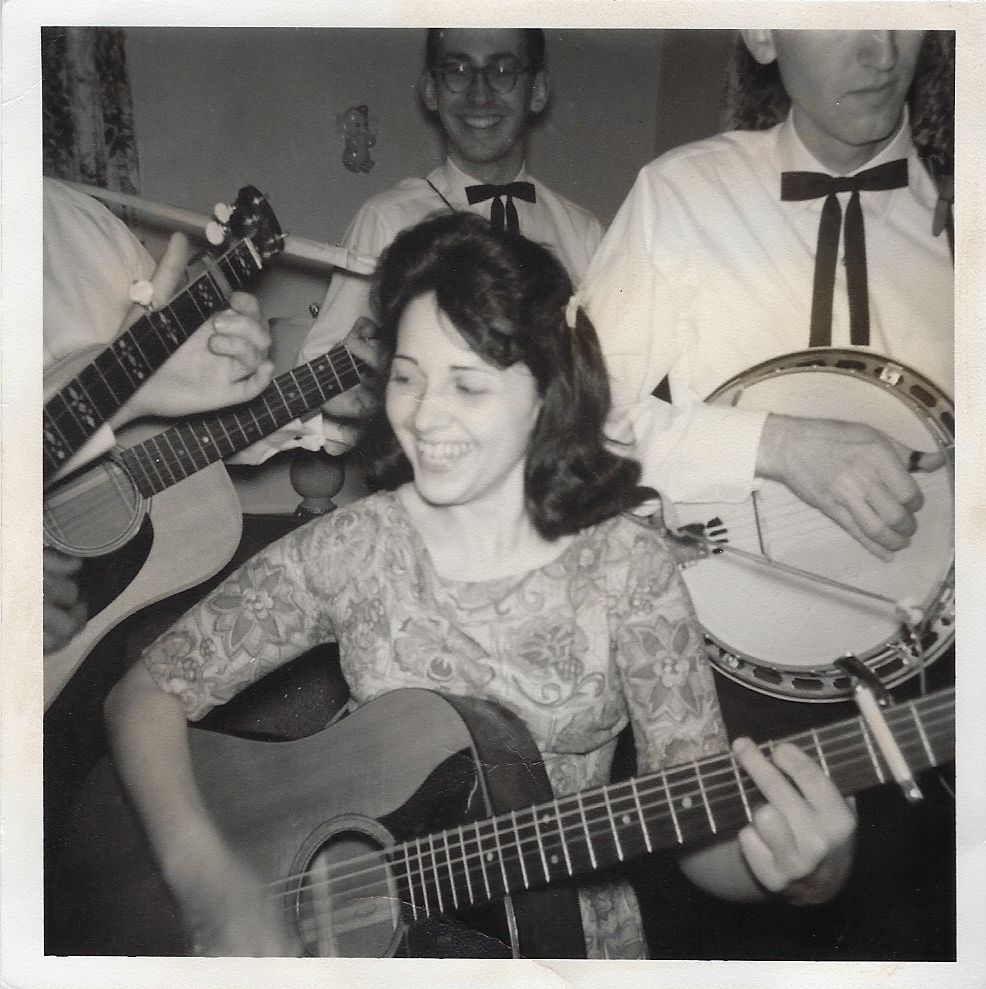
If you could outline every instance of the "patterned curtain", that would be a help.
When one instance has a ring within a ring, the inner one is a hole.
[[[46,175],[86,183],[135,194],[140,192],[139,161],[133,125],[132,105],[122,29],[97,27],[44,27],[42,31],[43,170]]]

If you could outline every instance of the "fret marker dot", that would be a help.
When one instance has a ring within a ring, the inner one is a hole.
[[[692,799],[690,796],[686,796],[681,800],[681,805],[683,809],[690,809],[692,805]]]
[[[558,864],[559,859],[557,854],[552,854],[550,857],[550,861],[552,865]]]
[[[546,824],[549,822],[550,818],[548,813],[545,813],[541,819],[541,823]]]
[[[621,823],[625,826],[629,826],[631,819],[629,814],[623,814],[621,817]]]
[[[493,853],[491,852],[487,852],[485,857],[487,862],[492,862],[494,857]]]

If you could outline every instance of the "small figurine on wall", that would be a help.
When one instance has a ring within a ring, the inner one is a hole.
[[[369,149],[376,143],[375,129],[370,120],[367,104],[353,105],[337,117],[337,129],[344,135],[345,143],[342,155],[342,162],[345,168],[354,173],[371,171],[375,163],[371,157]]]

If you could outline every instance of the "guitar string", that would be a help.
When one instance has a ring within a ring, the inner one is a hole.
[[[155,326],[149,315],[145,315],[132,325],[122,334],[108,344],[104,350],[92,361],[79,371],[77,375],[45,403],[45,410],[48,411],[49,404],[54,405],[66,389],[70,387],[92,368],[96,366],[97,361],[108,352],[113,352],[117,359],[118,365],[124,372],[130,386],[136,390],[143,382],[139,380],[134,382],[119,356],[113,350],[113,346],[128,334],[133,337],[140,332],[140,326],[145,322],[159,340],[161,339],[159,328]],[[187,286],[154,312],[169,311],[171,320],[179,323],[181,330],[190,336],[190,331],[180,324],[172,309],[172,305],[190,298],[194,302],[194,287],[209,275],[208,270],[192,280]],[[71,421],[64,417],[66,413],[70,414],[72,421],[78,422],[70,407],[66,402],[57,412],[52,408],[52,418],[59,423],[59,432],[61,432],[61,423]],[[242,238],[217,257],[216,264],[228,260],[248,242]],[[115,401],[120,402],[119,398],[106,383]],[[100,377],[106,380],[100,368],[96,368],[100,373]],[[134,342],[140,349],[135,338]],[[175,353],[173,348],[169,353]],[[242,278],[239,283],[244,284]],[[59,420],[56,416],[62,416]]]
[[[294,390],[309,408],[304,411],[311,411],[312,399],[325,400],[356,385],[360,380],[358,368],[354,368],[354,359],[345,348],[336,348],[307,365],[303,365],[275,379],[282,386],[284,377],[297,375],[299,371],[312,374],[312,384],[305,385],[293,378]],[[270,429],[276,428],[278,418],[292,413],[293,398],[285,399],[273,381],[258,398],[253,400],[245,408],[237,407],[219,414],[215,418],[199,419],[175,428],[177,430],[200,426],[211,432],[211,427],[221,430],[223,439],[232,446],[231,429],[235,427],[243,431],[238,419],[244,411],[249,411],[260,429],[260,423],[269,420]],[[339,388],[332,387],[332,380],[322,380],[317,376],[327,369],[331,370]],[[251,406],[260,404],[259,398],[263,398],[265,408],[260,413],[259,422]],[[176,456],[171,460],[182,466],[184,455],[176,452]],[[311,367],[324,359],[327,367]]]
[[[837,523],[831,520],[820,511],[798,499],[793,494],[782,508],[773,507],[765,509],[766,517],[763,527],[748,517],[757,511],[748,505],[748,501],[739,505],[746,505],[748,509],[741,520],[723,520],[722,526],[730,536],[736,536],[758,542],[758,535],[762,528],[769,542],[796,542],[804,536],[839,528]],[[951,474],[943,469],[923,476],[921,482],[924,494],[938,499],[944,497],[949,493]],[[687,539],[690,535],[687,531],[675,533],[672,529],[672,534]],[[697,523],[686,523],[707,526],[710,520]],[[726,511],[736,511],[737,506],[728,506]],[[954,449],[954,443],[941,449]],[[711,526],[714,530],[720,526]]]
[[[872,765],[866,749],[860,743],[865,736],[860,721],[856,718],[854,731],[848,735],[836,736],[837,743],[848,740],[850,746],[839,749],[831,748],[832,740],[826,740],[826,762],[841,769],[856,762]],[[680,793],[681,787],[690,787],[692,782],[692,765],[683,767],[678,779],[668,775],[668,787],[676,791],[676,799],[680,801],[689,796],[695,805],[699,806],[696,797],[700,798],[700,789],[692,788]],[[660,799],[650,806],[663,806],[666,802],[662,778],[665,774],[659,773],[636,778],[638,794],[642,796],[659,795]],[[731,795],[735,788],[733,761],[729,756],[711,757],[713,762],[721,761],[726,764],[722,769],[701,774],[708,793],[710,782],[721,776],[727,777],[724,783]],[[946,704],[944,721],[939,717],[943,712],[941,708],[931,712],[937,720],[933,722],[925,716],[922,720],[922,727],[933,732],[951,728],[950,709]],[[496,830],[511,830],[510,815],[498,815],[495,820],[503,823],[503,828],[494,828],[491,823],[492,818],[487,821],[488,831],[484,838],[488,840]],[[915,733],[902,744],[913,748],[920,754],[924,749],[915,728],[910,730]],[[579,815],[579,820],[572,830],[581,830],[581,816],[577,807],[570,807],[562,813],[568,815]],[[347,867],[360,859],[375,860],[378,854],[374,853],[366,856],[356,856],[343,863]],[[913,720],[907,708],[901,708],[898,720],[909,723]],[[294,881],[305,874],[301,873],[267,885],[273,887],[281,882]],[[806,733],[805,744],[813,752],[813,741],[809,744],[811,733]],[[570,804],[574,802],[574,796],[558,798]],[[747,787],[756,792],[754,784],[747,777]],[[647,790],[641,786],[642,780],[648,787],[652,781],[654,786]],[[821,740],[825,729],[815,729]],[[603,808],[605,804],[593,804],[593,809]],[[720,784],[713,784],[712,789],[721,789]],[[764,745],[760,748],[769,752],[769,745]],[[698,765],[710,762],[704,759]],[[844,758],[848,751],[850,759]],[[521,813],[525,813],[531,809],[527,808]]]
[[[230,419],[234,421],[243,410],[235,409],[214,418],[194,420],[152,437],[136,446],[126,448],[120,453],[127,458],[127,469],[133,471],[135,483],[145,479],[148,485],[160,492],[221,458],[214,457],[204,465],[197,464],[195,454],[187,445],[187,438],[180,433],[189,433],[199,446],[202,458],[208,455],[199,438],[194,435],[200,423],[217,446],[223,441],[232,446]],[[59,513],[55,524],[79,524],[91,517],[105,515],[102,490],[94,502],[84,501],[84,493],[91,481],[89,473],[81,475],[72,485],[54,489],[51,495],[72,493],[62,502],[45,500],[46,508]],[[348,352],[333,356],[334,351],[322,356],[330,361],[332,371],[341,388],[353,387],[359,382],[359,374]],[[274,416],[289,414],[291,398],[284,400],[277,390],[278,400],[268,402],[269,408],[259,419],[251,412],[257,425],[269,416],[271,430],[277,426]],[[296,391],[309,406],[313,397],[331,396],[323,381],[320,388],[317,378],[314,385],[298,386]],[[171,436],[180,436],[184,451],[178,451],[173,445]],[[170,481],[160,472],[163,466],[173,475]],[[171,453],[161,453],[160,443],[167,443]],[[184,473],[184,477],[175,477],[173,470],[175,466]],[[158,449],[157,457],[149,452],[152,445]],[[346,386],[346,378],[354,376],[353,384]],[[221,430],[221,441],[213,435]],[[142,456],[146,458],[148,467],[140,460]]]
[[[691,786],[692,766],[687,766],[678,771],[684,773],[684,779],[672,779],[671,775],[659,773],[635,779],[637,793],[642,802],[656,793],[659,797],[658,801],[647,804],[647,808],[664,807],[667,802],[662,781],[658,783],[658,778],[666,776],[669,788],[674,790],[674,800],[678,802],[689,801],[693,807],[701,810],[703,805],[701,787]],[[865,736],[860,720],[856,719],[854,730],[847,734],[836,735],[835,742],[849,740],[849,748],[836,749],[831,746],[832,739],[826,740],[824,749],[829,772],[843,770],[854,763],[873,765],[867,750],[859,743]],[[723,768],[701,774],[706,796],[710,803],[721,803],[721,790],[727,789],[726,797],[735,801],[734,795],[738,790],[735,784],[734,768],[735,762],[731,756],[712,757],[711,762],[725,762]],[[353,872],[352,865],[364,862],[372,865],[374,869],[380,868],[379,853],[372,853],[365,855],[355,856],[336,866],[329,866],[330,877],[327,882],[336,882],[361,874],[358,870]],[[921,710],[921,726],[930,737],[950,727],[950,719],[941,720],[942,708],[936,710]],[[496,833],[508,833],[512,830],[511,815],[499,815],[489,820],[487,839]],[[603,810],[603,816],[594,820],[592,824],[603,823],[602,833],[608,833],[611,819],[605,801],[586,805],[586,811]],[[572,834],[582,833],[582,812],[576,807],[569,807],[561,815],[566,816],[577,816],[577,822],[569,829]],[[915,729],[914,734],[901,745],[913,747],[920,756],[923,751],[923,745]],[[269,888],[288,883],[295,884],[304,877],[305,872],[267,884]],[[913,719],[907,708],[901,708],[898,721],[910,723]],[[813,749],[812,733],[806,733],[804,740],[810,754]],[[746,777],[746,786],[752,794],[757,792],[752,780]],[[597,799],[603,794],[602,788],[597,795],[589,790],[590,798],[583,797],[583,803],[588,799]],[[569,804],[574,803],[574,797],[570,796],[558,799]],[[824,729],[815,729],[820,741],[825,734]],[[425,855],[413,852],[412,857],[424,861]],[[612,794],[612,787],[608,789],[611,799],[628,799]],[[664,817],[669,821],[673,815],[669,808]],[[706,759],[696,763],[700,767],[711,760]],[[528,808],[518,813],[525,815],[533,810]],[[788,740],[796,744],[801,735]],[[533,828],[533,823],[524,823],[525,828]],[[760,746],[761,750],[769,752],[769,746]],[[493,826],[493,820],[499,825],[502,821],[502,827]],[[564,825],[560,832],[564,837],[565,829]],[[682,786],[691,788],[681,792]],[[630,784],[625,784],[622,788],[627,789]],[[397,845],[397,851],[405,845]],[[945,713],[949,714],[947,703]],[[389,853],[396,848],[388,848]],[[290,891],[282,895],[292,895]],[[847,751],[850,758],[844,757]]]
[[[469,874],[476,874],[478,883],[478,873],[476,873],[476,865],[481,864],[485,871],[485,864],[478,862],[481,857],[490,862],[491,850],[487,849],[484,857],[482,847],[471,838],[469,843],[477,843],[477,852],[466,852],[464,857],[443,863],[435,856],[429,857],[423,854],[415,853],[413,857],[421,881],[422,891],[429,906],[423,910],[427,913],[432,913],[428,899],[428,889],[430,888],[433,895],[437,895],[437,886],[433,885],[428,877],[428,872],[438,869],[440,873],[453,866],[459,867],[468,862],[468,868]],[[509,866],[514,873],[521,858],[525,857],[536,862],[535,856],[531,854],[531,846],[535,846],[535,851],[551,852],[555,864],[559,864],[554,849],[562,847],[565,843],[565,831],[570,836],[576,836],[580,842],[583,829],[581,822],[577,820],[573,824],[565,826],[561,833],[557,837],[561,839],[561,844],[547,844],[537,841],[536,837],[524,838],[519,832],[517,840],[509,840],[504,846],[508,852],[513,853],[510,857],[501,854],[505,867]],[[375,868],[356,873],[341,878],[353,879],[363,874],[373,873],[378,879],[391,871],[400,872],[400,862],[381,862],[378,854],[375,863]],[[603,828],[595,828],[595,837],[597,842],[604,835],[609,842],[610,828],[608,819],[603,822]],[[344,891],[346,895],[352,896],[368,890],[370,886],[364,886]],[[409,878],[408,891],[413,899],[415,891]],[[664,800],[655,804],[648,805],[648,810],[652,810],[654,806],[664,807]],[[303,888],[307,890],[323,884],[306,884]],[[663,823],[659,820],[651,817],[651,825]],[[526,824],[522,827],[528,831],[532,830],[533,824]],[[327,886],[332,885],[338,879],[332,879],[324,883]],[[634,816],[629,811],[626,816]],[[505,888],[504,892],[509,892],[509,888]],[[859,761],[866,762],[865,757]],[[410,860],[408,866],[409,870],[411,866]],[[526,844],[528,849],[522,848]],[[562,875],[560,868],[558,875]],[[460,879],[465,875],[461,873]],[[471,902],[476,902],[474,897]],[[664,817],[669,820],[668,815]],[[653,827],[649,830],[653,832]],[[533,868],[537,868],[536,863]]]
[[[436,912],[428,895],[430,890],[432,899],[438,899],[438,911],[444,912],[440,890],[444,882],[439,878],[447,870],[453,878],[453,867],[459,871],[459,882],[467,876],[475,875],[478,887],[480,874],[477,870],[478,864],[486,875],[486,862],[490,862],[490,871],[496,875],[492,849],[483,850],[479,842],[475,842],[477,846],[477,852],[468,852],[463,844],[463,857],[453,859],[449,857],[443,862],[434,853],[429,857],[420,851],[407,858],[407,893],[410,899],[404,902],[410,906],[416,918],[419,911],[426,916]],[[330,902],[328,909],[321,907],[320,912],[333,918],[333,930],[338,933],[344,932],[338,925],[338,918],[341,912],[331,901],[344,897],[354,902],[350,910],[362,910],[367,897],[386,898],[391,899],[389,877],[395,873],[402,874],[400,860],[389,861],[382,857],[382,853],[378,853],[374,858],[374,866],[339,877],[333,877],[317,883],[296,884],[295,888],[278,895],[283,896],[300,896],[302,893],[324,888],[324,894]],[[515,873],[522,860],[526,859],[532,861],[532,868],[537,871],[536,858],[531,852],[531,845],[537,853],[552,854],[553,864],[561,865],[555,850],[565,847],[565,831],[570,836],[579,836],[580,842],[583,830],[581,819],[570,825],[565,825],[557,835],[561,843],[547,845],[538,839],[533,823],[523,825],[522,829],[535,831],[535,837],[524,838],[518,828],[515,839],[507,838],[502,847],[510,855],[506,855],[498,848],[498,857],[505,876],[507,867]],[[463,891],[463,900],[468,899],[469,905],[486,900],[498,899],[521,885],[516,880],[512,885],[507,878],[500,884],[504,887],[503,891],[488,889],[486,897],[477,898]],[[336,890],[330,887],[337,885],[340,878],[352,880],[367,875],[372,875],[376,881],[344,890]],[[415,898],[416,890],[410,873],[413,860],[420,883],[420,891],[424,899],[424,904],[419,906]],[[611,819],[607,817],[603,822],[602,828],[595,828],[595,838],[597,842],[604,836],[609,840]],[[451,877],[449,882],[444,884],[451,893],[456,887],[456,881]],[[655,804],[649,804],[646,809],[651,810],[656,806],[663,808],[665,801],[660,801]],[[671,816],[665,815],[666,820],[662,823],[659,818],[651,817],[651,824],[665,823]],[[429,871],[436,873],[436,882],[433,884],[428,876]],[[421,836],[415,843],[420,848],[420,842],[426,840],[428,836]],[[870,763],[865,757],[851,761]],[[559,868],[558,877],[569,878]],[[631,817],[636,816],[629,810],[623,817]],[[591,835],[587,843],[587,848],[592,845],[593,839]],[[464,827],[460,826],[456,831],[464,835]],[[381,893],[381,886],[388,891]],[[385,851],[394,852],[394,847]],[[735,806],[735,797],[731,800]],[[550,884],[550,878],[545,881]],[[447,830],[446,835],[452,832]]]

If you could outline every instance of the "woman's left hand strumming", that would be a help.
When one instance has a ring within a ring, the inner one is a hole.
[[[819,765],[792,744],[778,743],[769,759],[748,739],[742,738],[733,743],[733,753],[768,802],[753,812],[753,821],[739,833],[739,843],[746,863],[758,882],[769,891],[783,896],[792,903],[813,904],[827,901],[841,889],[852,866],[857,822],[853,808],[841,795]]]

